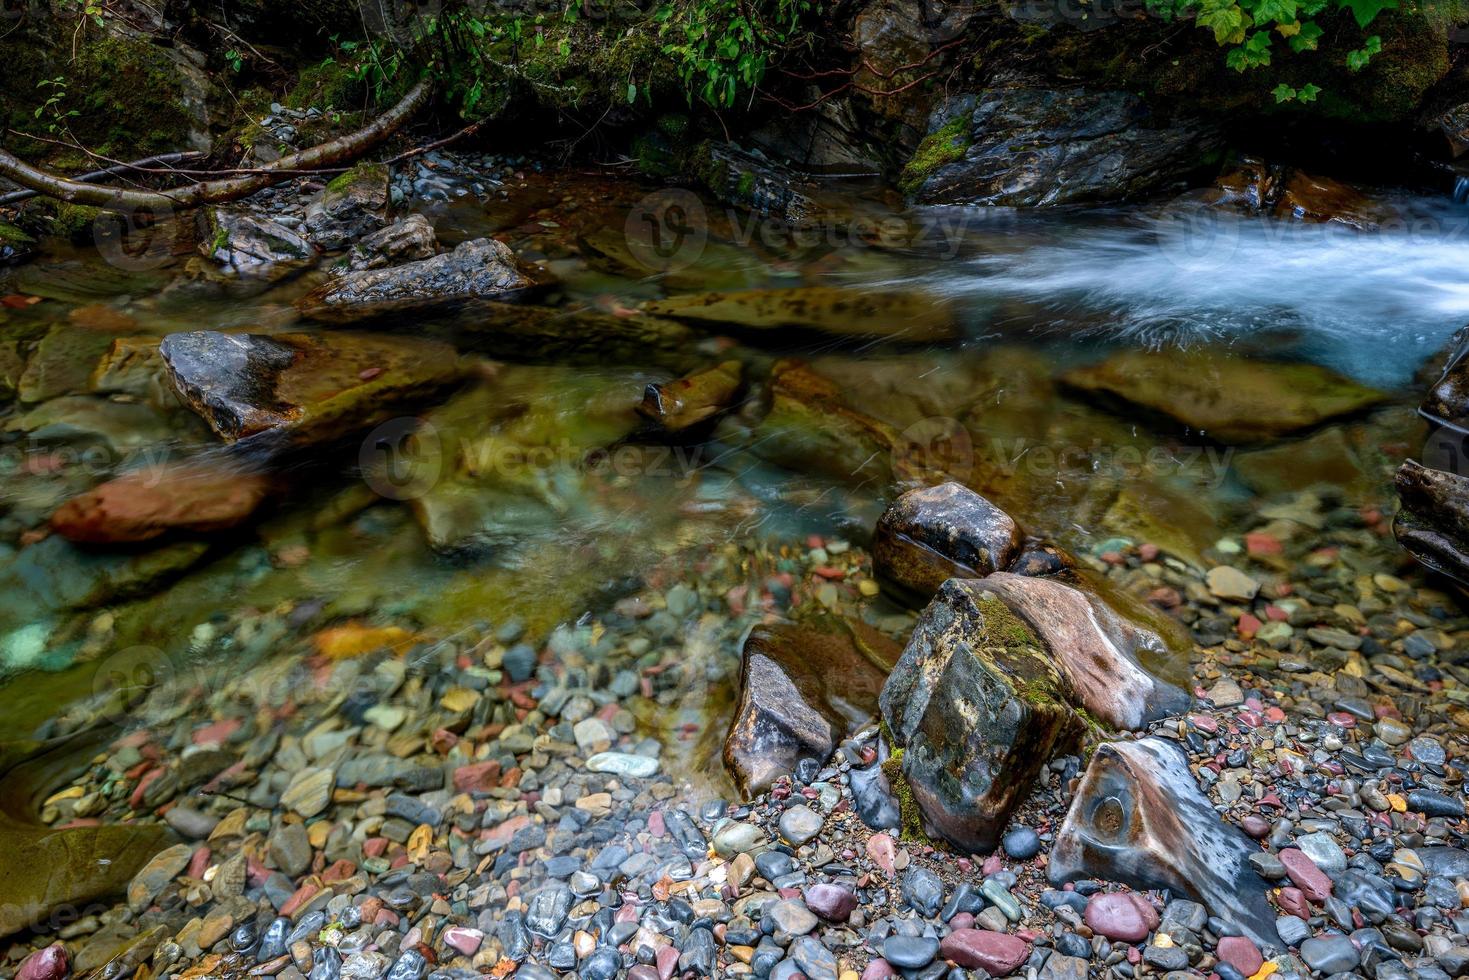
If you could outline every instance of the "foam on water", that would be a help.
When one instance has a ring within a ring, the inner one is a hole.
[[[1239,217],[1191,206],[1165,214],[1113,213],[1110,221],[1053,222],[1021,248],[987,237],[984,252],[946,264],[924,277],[930,288],[978,308],[1002,301],[1021,301],[1033,326],[1073,336],[1081,334],[1151,346],[1222,342],[1317,361],[1377,385],[1401,385],[1469,319],[1469,209],[1454,202],[1397,201],[1403,220],[1376,230],[1360,231],[1341,225]]]

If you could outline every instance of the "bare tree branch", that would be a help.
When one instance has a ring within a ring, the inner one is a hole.
[[[0,148],[0,175],[26,188],[63,201],[114,211],[138,214],[184,209],[241,199],[304,170],[317,169],[357,157],[393,134],[428,103],[434,86],[427,77],[415,84],[398,103],[361,129],[279,159],[251,174],[195,183],[164,191],[149,191],[90,184],[46,172]]]

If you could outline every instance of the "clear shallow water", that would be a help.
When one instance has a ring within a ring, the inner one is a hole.
[[[534,302],[627,317],[645,301],[705,290],[838,286],[924,296],[924,304],[951,305],[960,330],[951,341],[918,343],[900,322],[895,343],[806,331],[698,327],[677,350],[602,349],[551,357],[498,344],[451,316],[372,324],[370,330],[446,337],[467,353],[495,359],[459,392],[403,413],[423,437],[384,441],[370,435],[283,462],[269,504],[247,525],[206,538],[203,552],[136,592],[56,602],[57,594],[85,595],[103,565],[153,550],[78,547],[45,535],[49,514],[65,500],[148,459],[199,459],[218,453],[218,441],[162,387],[102,391],[83,369],[42,403],[6,407],[0,473],[0,671],[8,675],[0,736],[24,735],[68,705],[148,691],[159,675],[199,677],[315,654],[319,634],[343,624],[401,627],[415,644],[458,643],[514,619],[537,645],[566,623],[586,630],[629,593],[693,582],[709,600],[654,642],[689,664],[676,710],[639,715],[646,729],[682,743],[680,768],[709,775],[731,693],[740,635],[764,610],[735,596],[756,595],[817,537],[860,546],[896,481],[961,478],[1012,511],[1030,530],[1087,556],[1120,539],[1155,541],[1188,560],[1252,527],[1261,506],[1288,503],[1321,482],[1347,506],[1390,506],[1390,472],[1421,436],[1411,377],[1469,317],[1469,252],[1462,211],[1439,201],[1398,202],[1421,223],[1366,233],[1286,222],[1202,221],[1193,205],[1025,216],[1009,211],[894,214],[867,200],[818,234],[790,233],[707,204],[707,240],[685,265],[649,269],[630,254],[624,229],[648,188],[584,174],[540,177],[506,204],[458,203],[432,216],[446,243],[494,233],[555,280]],[[1066,368],[1137,348],[1316,362],[1390,390],[1384,407],[1281,445],[1221,445],[1148,413],[1097,404],[1057,382]],[[54,332],[87,364],[118,337],[153,339],[185,329],[333,330],[296,319],[291,303],[315,281],[310,276],[263,289],[180,290],[186,254],[134,269],[82,249],[48,255],[0,280],[0,291],[47,298],[3,313],[0,336],[21,364]],[[647,384],[734,359],[752,382],[748,402],[703,436],[672,445],[638,431],[632,411]],[[785,356],[802,358],[831,391],[805,425],[786,432],[765,422],[772,374]],[[475,534],[437,549],[427,509],[444,492]],[[431,472],[422,494],[382,480],[381,464]],[[821,581],[793,584],[802,600],[824,601]],[[880,597],[862,606],[864,616],[900,615]],[[891,235],[860,234],[880,221]]]

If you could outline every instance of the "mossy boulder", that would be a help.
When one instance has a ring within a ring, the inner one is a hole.
[[[1041,768],[1053,753],[1076,749],[1088,726],[1065,700],[1067,685],[1036,633],[979,580],[950,579],[920,617],[910,641],[879,696],[882,715],[895,745],[903,750],[902,773],[925,820],[938,834],[965,851],[986,853],[993,850],[1014,806],[1027,796]]]

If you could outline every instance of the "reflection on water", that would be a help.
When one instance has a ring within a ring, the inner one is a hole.
[[[901,624],[902,612],[841,582],[829,565],[862,541],[895,485],[959,478],[992,497],[1033,531],[1083,555],[1102,555],[1120,539],[1148,541],[1191,563],[1265,507],[1324,483],[1342,506],[1385,504],[1393,465],[1419,435],[1407,381],[1469,313],[1469,251],[1457,213],[1402,201],[1409,225],[1370,232],[1253,221],[1203,221],[1190,209],[1030,216],[1000,211],[898,216],[867,202],[816,236],[759,228],[711,204],[702,246],[676,269],[641,267],[620,232],[643,189],[598,178],[552,177],[511,211],[460,203],[438,219],[448,241],[494,232],[554,280],[524,308],[380,322],[372,330],[448,339],[475,362],[464,385],[352,439],[273,458],[269,502],[238,528],[124,546],[75,545],[47,532],[49,516],[64,501],[142,463],[211,458],[219,442],[176,397],[155,354],[158,337],[185,329],[313,330],[290,307],[313,277],[254,290],[178,284],[174,265],[128,274],[84,252],[48,257],[14,272],[3,291],[46,297],[0,318],[0,364],[19,392],[6,410],[0,468],[0,667],[11,675],[0,736],[25,735],[75,699],[108,698],[178,675],[207,689],[219,673],[321,654],[323,631],[393,629],[404,649],[465,648],[508,628],[538,646],[571,623],[587,649],[651,680],[641,702],[636,676],[624,685],[641,730],[671,744],[670,764],[717,792],[719,720],[730,707],[740,636],[752,623],[807,601]],[[1243,409],[1208,405],[1208,377],[1188,377],[1199,410],[1290,417],[1266,438],[1224,442],[1191,434],[1219,428],[1177,413],[1167,371],[1118,397],[1082,387],[1066,371],[1132,347],[1176,346],[1207,347],[1220,362],[1241,355],[1324,364],[1392,392],[1370,412],[1299,405],[1299,375],[1268,375]],[[874,288],[898,309],[917,298],[923,316],[896,314],[851,336],[855,313],[823,292],[805,291],[800,309],[680,325],[645,317],[639,304],[688,291],[836,286]],[[677,436],[652,430],[637,410],[647,386],[731,361],[741,365],[749,390],[719,422]],[[925,336],[953,339],[911,343],[919,319]]]

